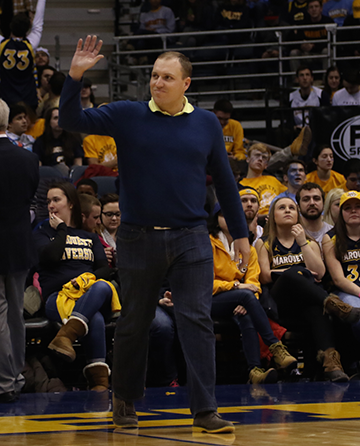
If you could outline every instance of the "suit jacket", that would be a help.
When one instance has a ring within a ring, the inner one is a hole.
[[[31,265],[35,250],[33,244],[30,217],[30,205],[36,191],[39,180],[39,164],[38,157],[31,152],[13,144],[6,138],[0,137],[0,274],[3,275],[27,270]]]

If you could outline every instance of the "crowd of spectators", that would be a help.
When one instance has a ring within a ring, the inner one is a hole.
[[[316,147],[310,155],[314,169],[306,175],[309,166],[302,158],[311,146],[311,132],[304,107],[360,105],[360,74],[358,68],[328,67],[324,79],[324,90],[313,86],[312,66],[300,64],[294,58],[293,67],[299,87],[289,95],[289,106],[295,109],[290,125],[299,130],[294,141],[288,148],[277,148],[275,155],[267,143],[248,143],[240,122],[231,118],[234,106],[226,99],[218,99],[212,108],[222,128],[225,146],[238,186],[249,229],[252,249],[249,269],[244,272],[234,260],[229,232],[218,204],[209,204],[209,227],[214,257],[213,317],[234,320],[242,336],[250,383],[276,382],[279,373],[290,374],[297,365],[296,358],[289,354],[281,340],[296,316],[300,319],[300,330],[312,329],[311,342],[323,370],[322,378],[334,381],[347,381],[356,370],[357,350],[342,364],[331,315],[349,323],[358,341],[360,306],[355,299],[359,294],[358,260],[348,253],[357,251],[360,225],[360,161],[347,162],[342,173],[333,170],[334,154],[330,144]],[[0,48],[0,95],[11,107],[6,135],[13,144],[38,155],[39,166],[53,166],[64,178],[46,189],[48,219],[33,224],[39,255],[37,265],[28,278],[28,284],[33,285],[34,273],[39,275],[39,291],[45,301],[46,316],[53,321],[68,320],[48,346],[66,361],[74,361],[77,357],[71,343],[80,338],[86,352],[85,376],[90,389],[100,391],[108,389],[110,369],[106,361],[105,325],[112,312],[121,310],[121,286],[116,277],[117,254],[116,239],[121,217],[117,194],[109,193],[97,198],[97,183],[88,178],[77,182],[77,192],[68,175],[74,167],[88,164],[93,175],[118,175],[116,144],[112,137],[100,135],[82,135],[63,130],[58,124],[60,95],[66,76],[51,66],[51,56],[47,48],[39,47],[46,0],[40,0],[25,14],[15,9],[8,34]],[[163,0],[143,1],[138,26],[132,31],[136,35],[249,28],[285,24],[336,23],[340,26],[352,25],[360,19],[358,0],[353,3],[340,0],[342,17],[337,10],[339,1],[330,0],[323,6],[320,0],[295,0],[287,5],[266,1],[231,0],[223,2],[188,0],[179,3]],[[176,334],[171,291],[165,282],[151,330],[147,380],[149,385],[178,385],[181,354]],[[289,40],[302,41],[290,53],[293,57],[324,53],[324,45],[305,42],[323,38],[323,28],[316,34],[305,30],[289,34]],[[264,41],[251,34],[232,35],[223,34],[219,42],[228,45],[256,41],[263,44],[258,55],[263,58],[278,58],[278,48],[265,45],[274,38],[270,29]],[[80,104],[83,109],[97,107],[90,79],[84,78]],[[204,37],[183,36],[172,42],[173,46],[205,45]],[[148,40],[140,37],[132,44],[137,50],[149,48]],[[80,291],[76,305],[69,306],[68,298]],[[347,46],[348,54],[359,56],[358,46]],[[41,203],[42,185],[34,199],[34,208]],[[326,268],[322,256],[334,283],[323,280]],[[293,297],[297,305],[289,305],[289,292]],[[61,305],[56,301],[60,292],[63,298]],[[271,315],[266,301],[271,300]],[[341,299],[332,295],[335,290]]]

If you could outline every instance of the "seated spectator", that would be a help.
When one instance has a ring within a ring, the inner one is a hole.
[[[308,19],[308,10],[307,12],[308,0],[289,0],[288,3],[287,14],[283,13],[283,19],[291,25],[295,25],[299,26],[303,25],[306,19]]]
[[[38,46],[41,39],[46,0],[38,0],[34,20],[31,26],[31,22],[28,16],[23,13],[16,14],[11,21],[10,26],[11,33],[10,38],[4,41],[2,36],[0,36],[1,47],[0,48],[0,75],[1,79],[0,88],[0,97],[10,105],[18,102],[23,101],[35,110],[38,103],[36,87],[36,78],[35,59],[34,52]],[[27,35],[30,28],[31,32]]]
[[[276,199],[285,197],[290,198],[296,203],[297,203],[296,195],[298,190],[302,187],[306,180],[306,167],[304,162],[300,160],[289,160],[285,165],[283,169],[283,176],[284,184],[287,185],[287,190],[279,194]],[[272,203],[270,207],[271,210]]]
[[[306,181],[318,184],[322,189],[325,193],[325,194],[334,188],[341,187],[345,181],[345,179],[343,175],[333,170],[332,169],[334,162],[334,157],[333,150],[326,144],[324,144],[316,147],[313,153],[313,160],[317,169],[307,174]]]
[[[263,228],[257,224],[257,220],[260,204],[260,200],[259,195],[255,189],[249,187],[240,190],[239,192],[243,208],[249,231],[249,238],[250,244],[255,245],[257,239],[261,237],[263,233]]]
[[[323,190],[318,184],[307,182],[297,191],[296,198],[301,215],[301,222],[306,234],[317,242],[321,248],[321,244],[323,237],[332,227],[330,224],[325,222],[322,217],[324,210],[324,205],[325,195]]]
[[[35,55],[35,63],[38,69],[40,68],[38,67],[48,66],[50,63],[50,54],[47,48],[42,47],[38,47],[36,50]]]
[[[234,30],[252,28],[253,25],[250,14],[250,9],[247,5],[245,0],[225,0],[220,5],[215,17],[215,28],[223,30],[228,29]],[[250,34],[246,33],[235,33],[233,34],[227,34],[222,36],[222,41],[231,44],[242,44],[250,41]]]
[[[345,192],[347,191],[354,190],[360,192],[360,160],[356,158],[350,159],[345,162],[342,169],[345,179],[345,183],[340,186]]]
[[[60,96],[65,80],[66,76],[61,72],[54,72],[50,78],[48,82],[49,87],[49,91],[47,95],[46,94],[42,101],[39,105],[36,110],[38,117],[44,118],[47,111],[52,108],[59,107],[60,100]]]
[[[92,83],[90,79],[88,78],[84,78],[83,81],[83,87],[81,91],[80,98],[81,96],[81,104],[83,109],[92,108],[94,107],[95,99],[92,89]]]
[[[214,280],[212,308],[211,312],[213,319],[230,318],[234,320],[242,335],[242,342],[249,373],[249,382],[253,384],[266,383],[272,383],[277,381],[277,373],[275,369],[271,368],[266,371],[261,365],[258,333],[273,355],[277,368],[291,370],[297,365],[297,361],[287,351],[285,347],[275,336],[270,326],[269,321],[258,299],[258,294],[261,290],[259,279],[260,271],[255,247],[251,247],[251,253],[248,267],[242,270],[237,262],[232,259],[229,252],[233,240],[229,232],[219,205],[214,208],[214,217],[210,220],[209,229],[214,261]]]
[[[39,156],[40,165],[51,166],[58,166],[59,169],[65,173],[74,165],[82,165],[83,151],[80,143],[80,139],[75,133],[64,131],[58,124],[59,108],[54,108],[47,111],[45,118],[45,127],[44,134],[36,140],[33,147],[33,151]]]
[[[352,8],[353,0],[328,0],[324,5],[323,10],[323,14],[328,17],[332,18],[338,26],[342,26],[347,16],[352,14]]]
[[[247,176],[240,181],[240,185],[245,187],[249,186],[255,189],[258,193],[260,197],[260,203],[259,216],[267,216],[271,202],[278,195],[286,190],[286,186],[282,185],[274,176],[262,175],[269,162],[271,154],[270,149],[264,144],[258,143],[253,145],[252,145],[248,151],[247,157],[248,169]]]
[[[98,186],[96,182],[91,179],[85,178],[80,180],[79,180],[76,185],[77,190],[78,194],[86,194],[91,195],[95,197],[97,197],[98,190]]]
[[[325,201],[324,205],[323,218],[324,223],[328,223],[329,225],[334,226],[338,218],[339,213],[340,209],[340,197],[344,194],[344,190],[340,188],[335,188],[328,192]]]
[[[107,258],[112,267],[116,265],[116,255],[117,247],[116,243],[117,239],[117,234],[121,220],[121,213],[119,207],[119,196],[116,194],[106,194],[100,198],[101,208],[101,225],[99,233],[101,237],[100,239],[104,247]]]
[[[324,303],[328,295],[317,282],[325,275],[325,267],[321,257],[320,248],[316,242],[307,240],[304,230],[300,223],[300,216],[296,204],[290,198],[280,198],[273,204],[269,217],[267,235],[257,241],[256,248],[258,254],[261,271],[260,276],[261,283],[269,287],[271,295],[277,303],[281,323],[286,327],[295,319],[301,324],[304,334],[310,328],[313,346],[318,353],[317,358],[323,366],[325,380],[336,382],[346,382],[350,379],[344,372],[340,360],[340,355],[335,349],[335,341],[332,323],[327,314],[324,314]],[[346,317],[353,307],[348,306],[341,312],[341,301],[335,296],[330,296],[325,307],[332,314]]]
[[[182,0],[179,10],[179,31],[189,33],[187,32],[205,31],[213,29],[213,7],[205,0]],[[182,46],[197,46],[202,44],[206,39],[206,37],[193,35],[191,36],[186,36],[180,37],[177,43]]]
[[[289,61],[291,70],[296,72],[301,65],[305,63],[310,65],[314,65],[314,59],[305,60],[296,58],[300,56],[319,55],[323,56],[328,54],[327,42],[307,42],[310,41],[318,41],[327,39],[327,30],[325,26],[322,28],[297,29],[296,39],[303,42],[298,49],[292,49],[289,56],[295,58]],[[334,23],[333,19],[322,14],[322,0],[308,0],[307,4],[308,18],[303,21],[302,25],[314,25]],[[328,68],[328,58],[321,58],[323,71]]]
[[[332,100],[335,93],[336,92],[342,88],[342,82],[341,75],[339,69],[335,66],[330,66],[327,70],[324,77],[324,90],[329,96],[332,104]]]
[[[308,124],[308,120],[309,114],[308,110],[302,110],[298,108],[316,107],[330,105],[330,99],[327,93],[319,88],[313,86],[313,74],[311,69],[307,66],[300,66],[296,72],[296,79],[299,85],[298,89],[290,93],[289,98],[290,107],[298,109],[293,113],[295,127],[301,128],[306,124]]]
[[[224,138],[225,147],[228,153],[228,156],[235,159],[239,161],[245,160],[246,156],[246,151],[243,144],[244,135],[244,131],[240,122],[234,119],[231,119],[231,115],[233,111],[233,106],[231,102],[225,99],[220,99],[215,102],[213,109],[214,114],[216,115],[222,127],[223,134]]]
[[[336,92],[333,97],[332,104],[334,106],[360,105],[360,70],[351,68],[344,71],[343,76],[343,84],[344,88],[341,89]]]
[[[65,360],[71,362],[75,360],[76,354],[73,348],[73,342],[77,339],[82,338],[87,364],[83,370],[90,390],[101,392],[108,389],[110,370],[106,362],[105,320],[111,315],[111,311],[120,311],[120,306],[116,291],[112,284],[102,279],[106,279],[110,273],[105,254],[97,235],[81,230],[81,214],[78,196],[75,189],[69,182],[54,183],[49,189],[48,196],[49,221],[43,224],[34,235],[39,255],[39,279],[45,301],[46,316],[51,320],[62,323],[66,321],[48,347]]]
[[[47,65],[42,66],[37,68],[38,80],[39,87],[38,90],[38,96],[39,102],[40,104],[43,100],[48,99],[50,90],[49,80],[56,71],[55,68],[52,67],[48,65]]]
[[[8,129],[6,133],[9,140],[16,145],[25,149],[32,151],[35,140],[31,135],[26,134],[28,127],[28,122],[27,117],[26,108],[20,104],[17,104],[10,106],[9,122]]]
[[[104,135],[87,135],[83,141],[83,145],[84,155],[89,165],[94,164],[99,164],[113,170],[114,171],[118,171],[117,162],[117,148],[114,140],[112,137]]]
[[[79,198],[82,220],[82,227],[85,231],[93,233],[97,233],[100,231],[101,217],[101,204],[99,200],[95,197],[91,195],[85,194],[79,194]]]

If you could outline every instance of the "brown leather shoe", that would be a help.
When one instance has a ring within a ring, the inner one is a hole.
[[[194,419],[193,426],[193,431],[197,432],[214,433],[231,433],[235,431],[234,425],[230,422],[225,420],[219,415],[217,411],[208,411],[206,412],[201,412],[197,414]]]
[[[134,405],[132,402],[126,402],[122,400],[115,397],[115,394],[113,394],[113,421],[116,426],[121,428],[134,429],[138,428],[138,417],[137,417]]]

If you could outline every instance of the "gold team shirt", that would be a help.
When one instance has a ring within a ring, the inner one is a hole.
[[[228,153],[233,155],[237,160],[244,160],[246,157],[245,149],[243,145],[244,131],[239,121],[233,119],[229,119],[228,123],[223,129],[223,134],[225,146]]]
[[[346,181],[343,175],[332,170],[331,169],[331,174],[329,180],[325,181],[321,180],[318,175],[317,170],[314,171],[309,173],[306,177],[306,182],[312,182],[317,184],[322,187],[322,188],[325,193],[325,196],[331,189],[335,188],[343,187],[342,186]]]
[[[275,177],[267,175],[263,175],[256,178],[245,178],[241,180],[240,184],[244,186],[249,186],[255,189],[258,193],[260,197],[260,202],[259,215],[267,215],[269,212],[269,208],[271,203],[275,197],[286,190],[287,190],[286,186],[279,182]]]
[[[117,149],[115,141],[112,137],[103,135],[89,135],[84,138],[83,143],[84,156],[87,158],[97,158],[100,164],[104,162],[112,161],[116,159],[117,155]],[[118,171],[117,164],[113,169],[114,171]]]
[[[185,113],[190,113],[194,111],[194,107],[189,103],[187,98],[184,96],[183,102],[183,106],[182,110],[174,115],[172,115],[169,113],[160,109],[152,97],[148,104],[151,111],[154,112],[160,112],[165,115],[172,116],[174,117],[179,116]]]

